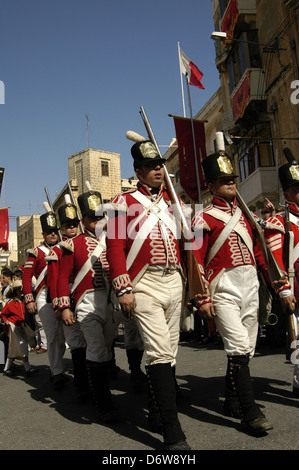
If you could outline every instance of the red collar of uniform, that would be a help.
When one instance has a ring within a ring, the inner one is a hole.
[[[51,249],[58,244],[58,243],[51,245],[47,243],[45,241],[41,244],[50,249]]]
[[[286,199],[285,203],[289,205],[290,212],[296,215],[297,216],[299,216],[299,206],[293,202],[287,201]]]
[[[236,197],[234,199],[232,203],[230,203],[226,200],[225,199],[218,196],[213,196],[212,203],[215,208],[228,212],[233,213],[235,212],[237,206],[237,202]]]
[[[153,196],[150,191],[150,189],[148,186],[143,184],[139,181],[138,181],[137,185],[137,189],[143,194],[144,194],[149,197],[151,197]],[[162,185],[161,185],[157,194],[157,198],[158,198],[162,195],[164,199],[165,199],[169,200],[169,198],[166,187]]]
[[[90,231],[85,228],[84,234],[92,238],[97,238],[97,237],[94,233]]]

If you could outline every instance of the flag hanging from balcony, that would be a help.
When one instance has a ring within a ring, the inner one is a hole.
[[[238,8],[238,0],[230,0],[229,4],[224,14],[221,25],[221,29],[222,31],[227,33],[227,37],[228,39],[224,42],[223,46],[230,42],[228,38],[233,38],[235,25],[237,21],[239,13]]]
[[[188,118],[173,116],[178,146],[180,175],[180,184],[190,198],[195,201],[199,201],[199,192],[196,167],[196,160],[197,164],[199,177],[199,183],[202,190],[207,187],[203,172],[201,162],[206,156],[205,134],[204,121],[192,120]],[[193,122],[195,144],[193,143],[192,122]]]
[[[179,46],[179,56],[181,73],[187,76],[188,82],[189,84],[197,87],[202,89],[206,89],[205,88],[201,82],[201,80],[203,76],[203,74],[198,68],[186,55]]]
[[[8,251],[8,247],[9,229],[9,223],[8,208],[3,208],[1,209],[0,210],[0,246],[4,251]]]
[[[241,83],[239,83],[237,88],[234,91],[231,97],[232,110],[234,121],[243,116],[246,107],[250,99],[250,72],[246,71],[248,72],[243,76]]]

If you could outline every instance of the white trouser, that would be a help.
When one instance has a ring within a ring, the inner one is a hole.
[[[113,310],[112,305],[108,306],[107,299],[107,292],[104,290],[99,290],[85,294],[81,302],[76,308],[76,316],[85,339],[86,343],[86,359],[95,362],[106,362],[110,360],[112,356],[111,349],[114,337],[121,319],[121,313]]]
[[[183,285],[182,277],[178,271],[173,271],[167,274],[162,271],[151,271],[147,270],[133,290],[136,300],[135,317],[143,340],[145,352],[145,363],[147,366],[159,363],[166,363],[170,362],[172,366],[175,366],[180,332],[180,321],[182,309]]]
[[[222,275],[215,289],[213,296],[213,303],[216,315],[215,322],[224,344],[224,348],[228,356],[235,355],[248,355],[253,356],[256,344],[258,327],[258,309],[259,303],[258,294],[259,284],[255,267],[251,265],[245,265],[227,269]]]
[[[61,321],[57,321],[52,305],[52,303],[47,303],[47,290],[43,289],[40,293],[37,299],[37,308],[47,339],[47,351],[52,375],[57,375],[64,372],[63,356],[65,351],[65,340],[63,332],[63,326]]]
[[[125,348],[126,350],[131,349],[136,349],[143,350],[144,348],[142,337],[141,337],[136,320],[134,317],[132,319],[128,319],[123,316],[122,320],[124,327],[124,342]]]
[[[65,339],[65,340],[71,351],[77,349],[82,348],[86,348],[86,342],[79,323],[75,322],[74,324],[66,326],[67,325],[63,324],[63,328]]]
[[[40,348],[48,349],[47,348],[47,342],[46,335],[39,315],[38,313],[34,315],[34,318],[35,328],[37,332],[36,335],[37,346]]]

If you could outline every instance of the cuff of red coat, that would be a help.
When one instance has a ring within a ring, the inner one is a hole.
[[[284,289],[279,291],[278,296],[279,294],[279,298],[284,298],[289,297],[292,293],[291,289],[286,288]]]
[[[67,296],[63,296],[65,297],[59,297],[58,300],[58,308],[61,310],[68,308],[70,308],[70,298]]]
[[[32,293],[28,294],[25,294],[24,298],[25,302],[26,305],[32,302],[34,302],[34,298]]]
[[[290,294],[291,296],[291,284],[287,281],[283,286],[276,290],[276,292],[279,296],[280,298],[289,296]]]
[[[203,305],[208,304],[206,303],[211,303],[212,301],[210,297],[208,297],[200,301],[198,300],[196,300],[196,307],[198,308],[202,306]]]
[[[112,285],[114,289],[117,296],[122,294],[123,293],[127,292],[133,288],[129,274],[126,273],[117,277],[112,280]]]

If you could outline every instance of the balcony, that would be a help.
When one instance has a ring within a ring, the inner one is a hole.
[[[229,37],[233,37],[233,34],[228,33],[233,33],[235,24],[237,22],[244,23],[242,22],[248,23],[251,19],[246,16],[249,15],[256,15],[256,0],[230,0],[224,13],[222,19],[221,26],[221,30],[227,32]]]
[[[240,183],[239,188],[240,193],[247,204],[254,209],[264,207],[265,203],[265,197],[269,198],[276,206],[277,204],[277,172],[276,167],[259,167],[252,173],[242,182]]]
[[[246,108],[251,101],[262,100],[266,100],[265,89],[265,83],[264,70],[259,68],[252,68],[246,70],[242,77],[234,89],[231,95],[231,101],[234,121],[235,121],[243,116]]]

